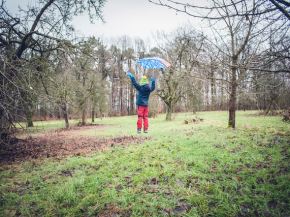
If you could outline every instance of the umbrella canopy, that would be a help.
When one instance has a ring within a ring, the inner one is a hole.
[[[146,58],[138,59],[137,64],[141,66],[145,69],[164,69],[171,66],[171,64],[165,60],[161,58],[157,57],[150,57]]]

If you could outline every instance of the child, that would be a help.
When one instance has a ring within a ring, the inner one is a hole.
[[[128,72],[127,74],[129,78],[130,78],[133,85],[137,90],[138,91],[137,98],[137,103],[136,101],[137,107],[138,120],[137,123],[137,133],[141,133],[142,125],[142,120],[144,125],[143,127],[144,133],[148,133],[148,111],[149,113],[148,106],[148,102],[150,93],[155,90],[155,79],[153,78],[149,79],[151,80],[151,84],[149,86],[149,81],[146,76],[142,76],[138,84],[134,76],[131,72]]]

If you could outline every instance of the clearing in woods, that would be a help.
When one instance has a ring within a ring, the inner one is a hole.
[[[289,216],[290,175],[289,168],[290,124],[281,121],[281,117],[269,117],[259,116],[252,112],[237,112],[237,130],[226,128],[227,112],[202,112],[197,115],[204,121],[190,121],[195,117],[191,114],[177,114],[172,122],[164,121],[163,114],[150,121],[150,134],[136,135],[136,117],[120,117],[98,120],[96,125],[81,128],[75,127],[68,131],[59,130],[64,124],[60,121],[38,122],[28,135],[31,139],[30,143],[23,142],[1,146],[0,187],[0,216]]]

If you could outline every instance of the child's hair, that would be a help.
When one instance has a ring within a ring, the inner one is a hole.
[[[139,82],[140,85],[144,85],[149,83],[149,81],[147,77],[146,76],[142,76]]]

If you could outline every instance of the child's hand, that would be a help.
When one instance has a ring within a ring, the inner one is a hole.
[[[129,78],[133,78],[135,76],[129,71],[128,70],[127,75]]]

